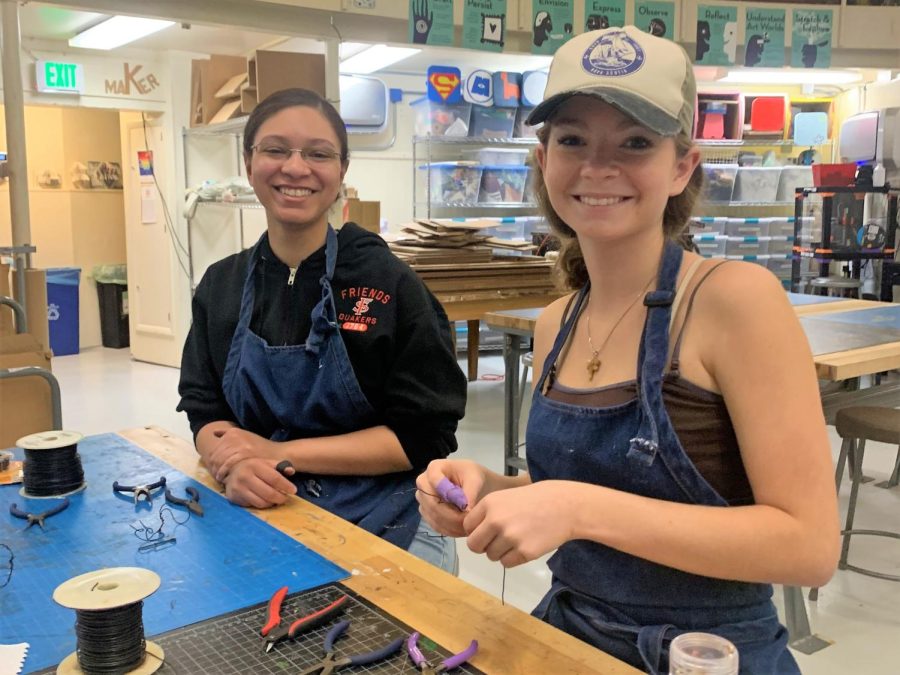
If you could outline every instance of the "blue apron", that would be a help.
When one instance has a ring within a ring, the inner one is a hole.
[[[652,673],[667,672],[668,643],[683,632],[698,631],[714,633],[731,640],[738,648],[742,673],[800,673],[787,647],[787,631],[778,623],[770,585],[716,579],[678,571],[594,542],[576,539],[561,546],[548,563],[554,577],[551,589],[534,611],[534,615],[622,660]],[[543,393],[546,380],[555,372],[555,362],[577,320],[590,287],[581,290],[574,309],[558,334],[533,395],[526,436],[528,469],[532,480],[557,479],[587,482],[657,499],[692,504],[727,507],[725,500],[705,481],[683,449],[662,402],[662,384],[668,356],[671,305],[683,250],[669,241],[664,251],[656,290],[646,295],[647,316],[642,334],[637,367],[637,399],[618,405],[601,408],[584,407],[548,399]]]
[[[249,329],[255,297],[254,272],[259,261],[260,240],[252,251],[243,288],[239,320],[231,343],[223,378],[223,388],[226,399],[241,427],[252,430],[272,430],[270,440],[279,441],[337,435],[372,427],[382,423],[360,388],[338,327],[331,283],[336,264],[339,243],[334,229],[329,226],[326,239],[326,270],[320,281],[323,294],[311,313],[311,328],[305,344],[286,346],[271,346]],[[378,476],[316,476],[298,473],[291,478],[299,486],[298,495],[404,549],[412,542],[420,519],[415,498],[415,471],[408,471]]]

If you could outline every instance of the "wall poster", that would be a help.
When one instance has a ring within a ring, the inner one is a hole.
[[[612,27],[623,27],[625,24],[625,0],[585,0],[584,5],[585,27],[585,32],[589,31]]]
[[[705,65],[733,65],[736,59],[737,45],[737,8],[733,6],[719,6],[697,5],[696,52],[695,63]]]
[[[463,25],[463,48],[500,52],[504,48],[507,0],[464,0]]]
[[[442,45],[452,45],[454,29],[453,18],[453,0],[409,0],[409,26],[408,37],[409,41],[415,44]]]
[[[557,49],[573,35],[574,10],[573,5],[574,0],[532,0],[532,39],[531,52],[535,54],[554,54]]]
[[[833,20],[833,10],[813,10],[793,9],[792,28],[791,67],[830,68]]]
[[[786,14],[784,9],[747,8],[745,15],[745,42],[744,67],[780,67],[784,65],[785,31]]]
[[[635,7],[634,25],[644,31],[656,36],[674,40],[675,22],[675,6],[673,2],[654,0],[636,0]]]

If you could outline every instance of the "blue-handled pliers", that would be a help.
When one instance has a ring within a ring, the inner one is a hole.
[[[351,666],[365,665],[377,662],[395,654],[400,650],[404,642],[404,638],[399,638],[382,648],[368,653],[337,658],[334,651],[334,644],[348,629],[350,622],[345,620],[336,624],[328,633],[324,642],[325,657],[320,663],[301,671],[300,675],[329,675],[335,671]]]

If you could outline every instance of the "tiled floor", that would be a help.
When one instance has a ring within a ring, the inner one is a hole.
[[[93,348],[79,355],[55,358],[52,365],[62,387],[64,428],[91,434],[149,424],[159,425],[185,438],[191,437],[185,416],[176,412],[178,370],[131,361],[127,350]],[[811,656],[796,654],[803,672],[812,675],[900,673],[900,584],[867,577],[856,573],[839,571],[823,590],[817,603],[808,603],[812,631],[834,644]],[[503,382],[489,377],[504,372],[499,355],[481,358],[480,373],[484,379],[470,384],[468,412],[459,429],[460,456],[475,459],[496,470],[501,470]],[[900,487],[890,490],[878,489],[871,483],[862,486],[857,509],[857,527],[900,530]],[[550,583],[543,560],[510,570],[505,579],[505,601],[526,610],[531,610]],[[900,540],[858,536],[851,551],[851,561],[900,575]],[[503,579],[502,568],[460,546],[461,578],[487,591],[499,596]],[[881,481],[890,474],[897,448],[871,442],[866,450],[865,473]],[[841,492],[842,509],[846,508],[850,485],[845,479]],[[832,448],[836,457],[839,441],[832,428]],[[775,596],[780,604],[780,588]]]

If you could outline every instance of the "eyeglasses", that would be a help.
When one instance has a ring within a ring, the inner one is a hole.
[[[274,163],[283,163],[288,161],[293,153],[298,153],[305,162],[315,164],[325,164],[341,158],[341,153],[323,148],[289,148],[277,145],[257,144],[251,148],[260,156],[265,159]]]

